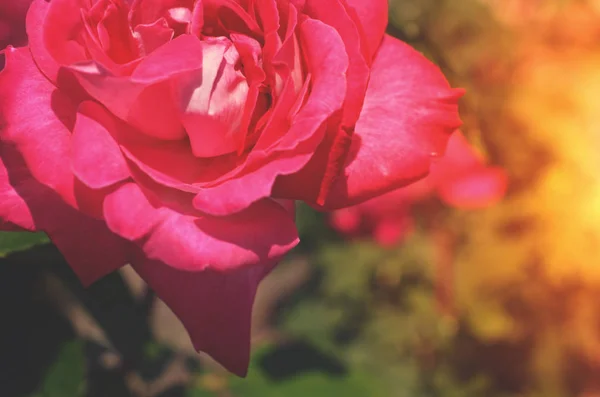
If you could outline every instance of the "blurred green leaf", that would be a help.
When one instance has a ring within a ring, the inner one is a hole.
[[[378,379],[363,373],[351,372],[344,376],[333,376],[318,372],[303,373],[289,379],[274,381],[268,378],[257,364],[256,353],[247,379],[232,378],[230,382],[230,389],[234,396],[245,397],[295,397],[318,396],[373,397],[386,397],[390,396],[382,388]]]
[[[198,387],[196,387],[187,391],[185,397],[215,397],[219,396],[215,392]]]
[[[85,388],[85,371],[83,347],[82,342],[78,341],[75,341],[65,344],[55,362],[49,369],[45,377],[40,391],[30,397],[75,397],[82,396]]]
[[[302,304],[286,313],[283,322],[283,328],[293,335],[298,335],[306,338],[321,349],[331,351],[333,347],[333,343],[330,338],[335,328],[343,321],[344,313],[341,308],[324,305],[321,301],[304,301]]]
[[[12,252],[21,251],[25,250],[37,245],[49,242],[48,237],[43,233],[19,232],[0,232],[0,258]]]

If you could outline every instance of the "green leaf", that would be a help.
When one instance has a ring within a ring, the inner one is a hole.
[[[373,397],[388,396],[382,389],[377,379],[369,376],[365,373],[351,372],[344,376],[333,376],[319,372],[311,372],[299,374],[293,378],[277,381],[270,380],[257,364],[256,354],[246,379],[232,378],[230,382],[230,389],[234,396],[247,397],[295,397],[318,396]]]
[[[48,237],[43,233],[19,232],[0,232],[0,257],[3,257],[12,252],[21,251],[25,250],[37,245],[49,242]]]
[[[201,388],[194,388],[187,391],[185,396],[188,397],[215,397],[219,396],[215,392]]]
[[[83,349],[82,342],[78,341],[73,341],[65,344],[61,350],[55,362],[49,369],[45,377],[40,391],[31,397],[78,397],[83,395],[85,384],[85,370]]]

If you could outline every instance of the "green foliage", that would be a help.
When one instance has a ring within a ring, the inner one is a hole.
[[[263,356],[258,351],[253,358],[248,377],[244,379],[235,378],[230,381],[229,387],[234,396],[245,397],[290,397],[323,396],[374,397],[387,397],[386,391],[382,389],[378,378],[366,373],[354,372],[344,375],[332,375],[317,371],[302,373],[287,379],[277,380],[270,379],[258,364]]]
[[[30,397],[74,397],[83,396],[85,385],[85,368],[82,342],[74,341],[65,344],[54,364],[49,368],[42,384],[41,390]]]
[[[200,387],[195,387],[191,388],[187,391],[185,396],[188,397],[218,397],[218,394]]]
[[[0,232],[0,258],[12,252],[22,251],[30,248],[36,245],[46,243],[49,241],[47,237],[44,233],[18,232]]]

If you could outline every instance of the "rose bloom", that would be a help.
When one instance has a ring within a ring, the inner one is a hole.
[[[244,376],[248,366],[251,310],[257,285],[283,255],[299,242],[294,219],[294,200],[302,200],[319,209],[344,208],[426,176],[432,157],[443,152],[450,134],[460,125],[456,104],[463,91],[451,89],[438,68],[401,41],[384,34],[387,22],[386,0],[34,0],[27,15],[28,47],[5,49],[6,67],[0,74],[0,218],[4,230],[44,230],[85,285],[129,263],[185,324],[196,349],[207,352],[231,371]]]
[[[370,235],[382,246],[391,246],[403,240],[413,229],[412,207],[416,204],[436,196],[445,204],[460,209],[477,209],[492,205],[504,197],[507,186],[507,175],[501,167],[488,166],[460,132],[456,132],[451,137],[445,154],[432,164],[430,174],[425,178],[411,185],[380,196],[355,206],[335,211],[330,215],[330,223],[338,231],[349,236]]]

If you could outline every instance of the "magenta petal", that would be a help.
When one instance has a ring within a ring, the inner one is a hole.
[[[75,196],[74,177],[69,164],[71,131],[65,126],[72,123],[76,110],[72,103],[51,84],[37,69],[27,48],[7,50],[7,66],[0,74],[0,157],[2,164],[0,168],[0,219],[31,231],[39,230],[46,232],[62,253],[85,285],[127,263],[127,242],[110,233],[102,221],[93,219],[74,209],[78,204]]]
[[[270,268],[272,264],[234,269],[223,272],[208,269],[203,271],[191,272],[179,270],[155,261],[151,262],[142,257],[133,261],[132,265],[138,273],[179,318],[187,329],[196,350],[206,352],[230,371],[242,377],[246,375],[250,356],[250,340],[251,314],[254,298],[258,284]]]
[[[110,186],[129,177],[130,173],[126,161],[121,152],[118,145],[114,140],[107,128],[102,122],[112,122],[111,118],[102,117],[105,110],[94,102],[84,102],[80,106],[72,137],[72,166],[74,174],[89,187],[96,189]]]
[[[33,178],[18,152],[6,144],[0,149],[0,223],[6,222],[26,230],[46,232],[84,285],[88,285],[126,264],[129,260],[129,243],[110,232],[103,221],[90,218],[63,202],[56,193]]]
[[[73,183],[74,179],[69,160],[71,132],[68,127],[74,122],[76,108],[70,99],[53,86],[39,71],[33,61],[28,48],[10,49],[6,50],[6,67],[0,74],[0,137],[2,145],[13,145],[35,179],[50,187],[71,205],[76,206]]]
[[[358,20],[360,21],[362,30],[365,35],[369,53],[374,56],[380,45],[384,35],[388,22],[388,0],[344,0],[350,8],[354,10]]]
[[[27,11],[32,0],[14,0],[8,1],[0,2],[0,51],[9,45],[18,46],[24,46],[27,42],[27,37],[25,29],[25,23]],[[2,69],[2,61],[0,61],[0,69]]]
[[[307,61],[307,66],[312,78],[312,90],[306,102],[297,115],[291,119],[288,129],[274,130],[281,138],[271,146],[262,141],[267,134],[263,133],[256,146],[249,156],[246,165],[249,170],[244,170],[238,176],[213,187],[201,189],[194,200],[194,205],[201,211],[215,215],[225,215],[235,213],[246,208],[254,202],[270,195],[276,178],[280,175],[292,174],[300,170],[307,162],[323,138],[327,121],[342,106],[346,90],[345,73],[348,67],[348,59],[343,42],[337,32],[332,28],[317,20],[308,19],[300,25],[302,45]]]
[[[355,129],[343,175],[335,180],[327,197],[324,208],[339,208],[355,204],[400,187],[427,174],[433,157],[443,154],[450,135],[461,123],[458,114],[458,100],[464,91],[451,89],[440,70],[419,53],[406,44],[387,35],[374,62],[363,108]]]
[[[166,19],[160,18],[150,24],[137,25],[134,30],[136,39],[138,39],[139,45],[144,55],[150,54],[152,52],[168,42],[173,38],[174,32],[168,25]]]
[[[180,79],[175,86],[177,101],[182,114],[181,119],[189,138],[192,151],[197,157],[216,157],[236,151],[243,143],[243,135],[247,132],[241,129],[242,116],[249,89],[246,79],[242,73],[235,69],[239,66],[240,56],[236,48],[228,38],[213,38],[201,42],[203,50],[202,55],[202,71],[196,75]]]
[[[34,0],[27,14],[26,25],[30,48],[36,64],[48,79],[56,83],[61,65],[65,65],[87,59],[84,48],[72,38],[72,32],[82,28],[81,9],[86,9],[85,0],[55,0],[51,2],[44,0]],[[55,28],[60,25],[60,29]]]
[[[235,215],[225,217],[195,216],[191,214],[182,214],[149,199],[137,184],[126,183],[107,196],[104,202],[104,216],[108,226],[112,231],[129,240],[137,240],[146,255],[151,259],[155,259],[180,269],[195,271],[211,268],[224,270],[278,259],[298,243],[298,238],[293,218],[281,205],[270,199],[259,201],[246,210]]]
[[[195,196],[193,203],[195,207],[206,213],[219,216],[237,213],[247,208],[258,200],[270,196],[274,181],[278,176],[295,172],[304,166],[311,156],[308,152],[299,147],[299,153],[272,159],[261,167],[240,177],[229,180],[213,188],[203,189]]]
[[[173,85],[177,82],[190,80],[190,76],[202,76],[202,66],[203,46],[199,39],[190,35],[181,35],[156,50],[142,60],[130,77],[117,76],[102,66],[94,62],[82,63],[70,66],[69,70],[73,73],[86,92],[106,107],[117,117],[150,136],[166,140],[178,140],[186,138],[186,134],[180,119],[180,106],[173,94]]]
[[[32,182],[27,168],[24,164],[20,164],[13,160],[11,165],[9,157],[9,147],[3,144],[0,148],[0,222],[17,226],[22,229],[33,231],[37,230],[36,225],[25,198],[33,198],[37,192],[37,187]],[[12,166],[9,173],[6,163]],[[13,153],[13,159],[19,159]],[[3,226],[2,230],[7,230]]]
[[[335,28],[339,33],[344,43],[350,61],[347,73],[347,81],[348,87],[344,106],[342,124],[346,126],[353,126],[359,115],[367,85],[369,78],[369,69],[366,62],[361,52],[361,42],[359,34],[353,21],[340,1],[341,0],[331,0],[327,2],[320,0],[307,0],[306,6],[310,14],[327,24]]]
[[[69,207],[64,207],[72,213],[66,211],[56,214],[52,224],[40,230],[45,231],[51,240],[61,252],[70,266],[84,285],[87,286],[127,264],[130,260],[131,243],[109,231],[103,221],[91,218],[73,210]]]

